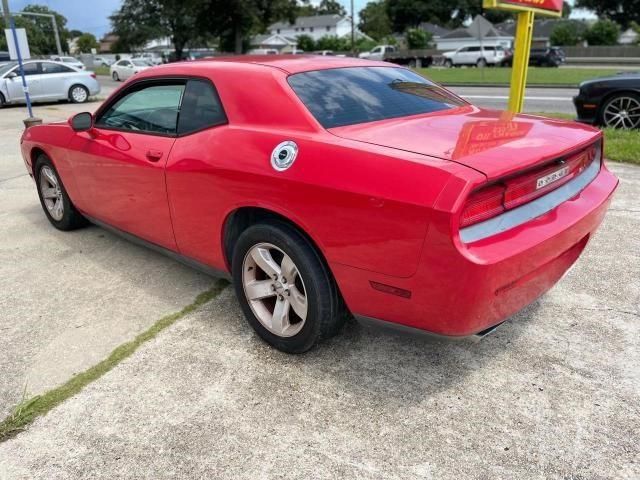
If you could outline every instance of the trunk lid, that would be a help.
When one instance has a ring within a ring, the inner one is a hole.
[[[485,174],[490,180],[506,176],[561,157],[595,141],[602,133],[591,127],[573,122],[551,119],[529,115],[516,115],[506,112],[480,109],[472,106],[438,112],[329,129],[332,134],[344,138],[402,150],[456,162]]]

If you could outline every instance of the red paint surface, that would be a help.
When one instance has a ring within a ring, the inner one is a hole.
[[[563,4],[563,0],[499,0],[499,4],[515,5],[521,7],[527,7],[550,11],[557,12],[562,12]]]
[[[598,177],[579,195],[545,215],[512,230],[466,246],[459,241],[458,222],[466,198],[472,190],[492,180],[517,173],[570,152],[602,137],[597,130],[573,123],[488,111],[469,106],[443,112],[324,130],[307,111],[287,84],[286,77],[292,72],[359,65],[390,66],[382,63],[345,59],[283,56],[175,64],[149,69],[127,83],[159,75],[188,75],[208,78],[216,85],[230,123],[179,138],[99,130],[88,133],[74,133],[67,123],[32,127],[23,136],[22,151],[29,170],[35,149],[45,150],[56,166],[74,203],[81,211],[128,232],[219,269],[229,270],[222,246],[225,221],[239,207],[261,207],[284,216],[304,230],[323,253],[352,312],[448,335],[467,335],[490,327],[529,303],[552,286],[578,256],[601,221],[618,180],[603,167]],[[294,140],[300,148],[292,168],[278,173],[269,166],[272,149],[283,140]],[[410,299],[371,288],[371,281],[411,292]],[[152,162],[146,154],[151,149],[163,154]]]

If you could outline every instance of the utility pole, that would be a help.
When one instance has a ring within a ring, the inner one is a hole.
[[[4,19],[6,28],[9,28],[10,22],[10,16],[8,4],[8,0],[2,0]]]
[[[354,0],[351,0],[350,3],[351,26],[351,46],[352,54],[355,58],[356,55],[355,40],[355,31],[354,4]]]

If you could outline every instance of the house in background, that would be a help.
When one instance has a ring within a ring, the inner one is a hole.
[[[532,48],[543,48],[553,46],[551,40],[551,36],[555,28],[566,23],[574,24],[579,34],[584,34],[589,25],[585,21],[570,19],[547,19],[543,18],[534,21],[533,37],[532,42]],[[514,19],[494,25],[497,29],[505,33],[514,37],[516,30],[516,23]]]
[[[452,32],[451,30],[443,27],[439,25],[427,22],[422,22],[419,26],[420,29],[426,32],[431,35],[432,42],[436,42],[446,35]]]
[[[636,30],[629,28],[620,34],[618,39],[618,43],[622,45],[634,45],[638,43],[640,36]]]
[[[481,43],[486,46],[501,46],[505,48],[511,48],[514,40],[513,34],[509,34],[498,28],[479,14],[474,19],[470,25],[466,27],[461,27],[443,35],[435,41],[437,50],[444,51],[451,51],[469,45],[476,45]]]
[[[263,49],[276,50],[280,53],[294,53],[297,49],[297,41],[295,37],[289,37],[278,34],[265,34],[254,36],[251,40],[251,49]]]
[[[112,47],[119,37],[112,33],[107,33],[103,38],[99,40],[99,47],[98,51],[101,53],[108,53],[112,52]]]
[[[351,17],[334,14],[328,15],[304,16],[297,18],[294,24],[281,21],[271,25],[268,30],[271,35],[278,35],[288,38],[295,38],[303,34],[311,37],[316,41],[323,37],[330,36],[343,37],[351,35]],[[356,28],[356,38],[367,37]]]

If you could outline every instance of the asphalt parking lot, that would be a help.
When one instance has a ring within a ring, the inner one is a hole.
[[[133,478],[262,478],[585,479],[640,479],[640,234],[640,167],[610,164],[622,182],[606,220],[573,270],[551,291],[480,342],[446,342],[398,336],[349,324],[340,336],[303,356],[287,356],[264,345],[246,325],[230,288],[141,347],[133,356],[0,446],[0,479]],[[178,311],[216,282],[171,260],[120,239],[95,226],[69,234],[52,229],[41,210],[32,180],[25,174],[18,146],[23,108],[1,109],[0,114],[0,420],[20,401],[59,385],[98,361],[167,314]],[[36,107],[36,113],[47,121],[61,120],[88,107],[53,104]]]

